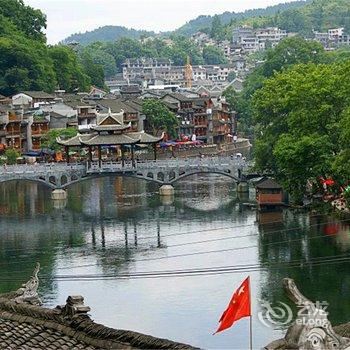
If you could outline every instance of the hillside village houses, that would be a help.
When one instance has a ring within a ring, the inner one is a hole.
[[[232,41],[227,40],[217,41],[213,39],[207,34],[202,32],[197,32],[190,38],[198,44],[200,49],[208,45],[215,46],[222,50],[227,60],[228,64],[202,65],[192,65],[192,86],[194,90],[199,89],[208,89],[212,92],[218,90],[220,95],[232,81],[235,76],[237,80],[232,84],[240,87],[243,80],[256,65],[247,62],[247,55],[255,52],[264,50],[269,47],[274,47],[284,38],[289,35],[285,31],[278,28],[265,28],[255,29],[245,26],[234,28],[233,32]],[[125,60],[122,66],[122,73],[118,74],[114,77],[106,81],[106,85],[113,91],[121,91],[126,86],[133,85],[137,85],[143,88],[161,86],[186,87],[186,83],[185,74],[186,66],[174,66],[170,59],[154,58],[130,58]]]
[[[247,58],[250,54],[263,51],[276,46],[285,38],[296,35],[276,27],[258,28],[253,28],[249,26],[241,26],[233,29],[232,34],[232,41],[224,40],[218,41],[211,38],[209,34],[200,31],[192,35],[191,39],[202,49],[208,45],[215,46],[222,50],[227,60],[228,64],[204,65],[192,65],[192,86],[194,91],[207,89],[213,93],[217,90],[221,93],[232,81],[232,77],[236,77],[232,85],[240,87],[245,78],[249,73],[260,62],[251,63]],[[118,91],[124,87],[130,85],[137,85],[144,88],[148,87],[153,88],[158,88],[158,86],[165,86],[177,88],[186,86],[185,71],[187,66],[174,66],[169,59],[141,58],[137,59],[128,59],[124,62],[122,73],[117,75],[105,83],[113,90]],[[327,50],[331,50],[342,45],[350,45],[350,35],[345,34],[344,28],[333,28],[324,33],[314,32],[314,40],[319,41]],[[168,38],[169,44],[171,47],[171,39]]]
[[[319,42],[324,46],[326,50],[333,50],[337,47],[347,45],[345,46],[350,46],[350,35],[345,33],[345,32],[344,28],[340,27],[342,28],[337,28],[331,29],[326,32],[320,32],[314,31],[314,40],[318,41]]]
[[[40,91],[23,91],[7,99],[8,104],[0,104],[0,152],[8,148],[14,148],[23,153],[34,152],[41,152],[43,148],[43,139],[48,130],[72,127],[77,128],[79,133],[83,134],[88,132],[98,124],[98,116],[102,113],[120,113],[123,117],[122,123],[128,125],[129,132],[138,132],[149,131],[146,119],[142,112],[142,103],[144,99],[153,98],[162,100],[167,107],[176,114],[179,120],[178,136],[198,139],[206,143],[220,143],[232,141],[232,135],[236,132],[235,113],[230,111],[225,100],[212,97],[207,93],[202,94],[191,91],[174,92],[168,91],[151,90],[139,91],[138,96],[126,97],[119,95],[109,94],[94,87],[89,93],[83,93],[71,94],[60,91],[50,94]]]

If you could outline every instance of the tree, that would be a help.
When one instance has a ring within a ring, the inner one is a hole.
[[[341,151],[335,155],[332,167],[333,174],[341,185],[348,185],[350,181],[350,106],[343,111],[340,121],[339,120],[340,135],[339,139]]]
[[[105,77],[112,77],[117,73],[117,69],[116,62],[113,56],[104,50],[105,45],[97,42],[83,49],[81,56],[83,61],[85,60],[89,62],[89,69],[98,70],[100,66],[103,68],[103,72]],[[90,74],[91,79],[95,79]],[[92,67],[92,64],[97,65],[94,67]]]
[[[346,183],[349,179],[349,174],[350,155],[348,151],[350,144],[350,103],[347,97],[350,86],[350,78],[342,73],[350,68],[350,61],[342,63],[338,63],[317,65],[312,63],[297,65],[278,73],[264,81],[263,87],[255,92],[252,101],[252,110],[254,115],[256,140],[254,146],[255,165],[260,170],[273,172],[293,195],[294,200],[299,202],[305,190],[305,185],[308,180],[316,182],[319,176],[336,176],[340,183]]]
[[[222,50],[214,46],[210,45],[206,45],[203,49],[203,58],[206,64],[212,65],[219,64],[223,64],[227,63],[227,60]]]
[[[16,164],[18,156],[19,157],[20,157],[20,153],[16,150],[12,148],[5,150],[5,156],[7,160],[7,164],[11,165]]]
[[[299,137],[288,134],[282,134],[279,138],[273,151],[277,167],[277,175],[284,187],[290,194],[296,203],[301,203],[305,193],[306,185],[308,180],[312,179],[316,180],[320,176],[325,176],[329,173],[331,156],[331,145],[328,137],[316,134],[306,135]]]
[[[101,64],[96,64],[93,60],[89,52],[84,51],[81,56],[81,62],[84,69],[84,71],[90,78],[92,85],[102,88],[105,88],[105,84],[104,79],[105,75],[103,65]]]
[[[42,147],[50,149],[56,151],[60,150],[63,147],[57,143],[57,138],[59,137],[64,139],[68,139],[73,137],[77,135],[77,129],[70,127],[71,128],[61,129],[52,129],[46,133],[43,137],[42,142]]]
[[[52,60],[48,57],[46,45],[40,41],[31,39],[27,37],[8,19],[1,15],[0,16],[0,94],[10,95],[26,88],[34,90],[40,90],[53,91],[56,84],[56,78],[53,69]],[[20,86],[21,79],[23,79],[23,87]]]
[[[211,30],[210,34],[212,38],[216,39],[220,39],[223,37],[224,33],[223,25],[222,24],[219,16],[217,15],[216,14],[213,18],[211,26]]]
[[[165,131],[173,138],[177,136],[177,129],[179,122],[175,114],[170,111],[165,105],[162,101],[155,99],[147,99],[143,101],[142,108],[142,112],[146,117],[147,124],[148,124],[154,135],[158,135],[161,131]]]
[[[299,37],[292,37],[285,39],[274,48],[267,51],[264,57],[264,62],[260,65],[249,75],[244,83],[243,91],[239,94],[236,111],[238,112],[241,122],[244,126],[245,130],[251,130],[253,121],[252,112],[252,98],[255,92],[262,88],[265,80],[273,76],[279,72],[297,64],[304,63],[327,63],[329,60],[321,44],[311,41],[307,41]]]
[[[21,31],[30,39],[39,40],[43,42],[47,41],[43,32],[43,29],[46,29],[46,16],[39,10],[34,9],[29,6],[25,6],[23,0],[0,0],[0,15],[8,19]]]
[[[71,48],[67,46],[58,45],[49,48],[49,55],[53,61],[54,69],[59,88],[71,92],[78,90],[85,91],[90,87],[91,82],[89,76],[85,73],[83,68],[79,61],[77,56]]]

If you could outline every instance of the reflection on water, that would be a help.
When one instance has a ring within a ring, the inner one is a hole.
[[[217,322],[233,291],[248,274],[240,271],[228,274],[147,279],[106,279],[105,275],[122,274],[134,275],[141,272],[244,265],[257,265],[261,267],[251,272],[252,285],[254,340],[258,348],[281,335],[281,330],[267,328],[258,321],[259,298],[271,302],[286,301],[281,286],[282,277],[293,277],[299,285],[303,293],[312,299],[329,302],[330,319],[335,323],[346,322],[350,313],[350,305],[346,302],[350,287],[349,262],[309,265],[316,258],[348,254],[350,246],[349,227],[346,223],[315,215],[288,211],[258,214],[249,204],[249,196],[237,197],[234,183],[215,175],[209,177],[197,176],[184,180],[177,185],[174,198],[161,198],[158,194],[158,185],[138,180],[107,177],[80,183],[69,188],[67,202],[55,202],[50,199],[50,190],[34,183],[15,182],[0,186],[0,292],[16,289],[20,283],[28,278],[37,260],[42,264],[40,292],[46,304],[51,307],[63,303],[69,294],[82,294],[92,309],[92,317],[97,321],[116,328],[131,329],[208,348],[247,348],[248,319],[241,320],[231,329],[219,335],[211,336],[217,326]],[[95,280],[85,281],[54,279],[54,276],[72,276],[95,275]]]

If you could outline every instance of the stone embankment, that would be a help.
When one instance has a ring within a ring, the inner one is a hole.
[[[190,147],[183,146],[180,148],[176,147],[158,150],[157,155],[158,159],[163,159],[175,157],[179,158],[196,157],[203,155],[204,156],[230,155],[240,153],[244,156],[249,155],[250,150],[252,146],[249,139],[240,138],[234,143],[230,143],[218,145],[216,144],[197,147],[190,146]],[[146,154],[138,158],[145,159],[153,156],[151,154],[147,155]]]

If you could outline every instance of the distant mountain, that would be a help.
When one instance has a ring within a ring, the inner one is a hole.
[[[94,42],[98,41],[105,42],[114,41],[124,37],[135,39],[138,39],[142,36],[152,36],[156,34],[150,31],[138,30],[126,28],[127,27],[109,25],[98,28],[92,31],[88,31],[84,33],[79,33],[73,34],[62,41],[62,43],[78,42],[82,45],[87,45]]]
[[[236,12],[225,12],[219,15],[218,15],[220,19],[222,24],[228,24],[232,21],[249,19],[250,18],[264,16],[271,16],[283,11],[300,8],[311,2],[311,0],[300,0],[287,3],[283,3],[265,8],[253,9],[242,12],[234,13]],[[200,16],[186,23],[186,24],[174,31],[175,34],[179,34],[189,36],[203,29],[211,27],[213,16]]]
[[[107,42],[116,40],[123,37],[138,39],[142,36],[154,36],[155,32],[140,30],[130,29],[120,26],[114,26],[110,25],[101,27],[92,31],[88,31],[84,33],[76,33],[63,40],[62,43],[67,43],[75,41],[83,45],[87,45],[93,42],[98,41]],[[218,16],[223,24],[229,24],[231,20],[242,20],[254,17],[273,15],[281,11],[299,8],[310,2],[312,0],[300,0],[288,3],[284,3],[277,5],[268,7],[264,9],[253,9],[238,13],[232,12],[224,12]],[[188,22],[184,25],[173,32],[163,33],[167,35],[174,34],[189,36],[202,29],[210,27],[214,16],[200,16]]]

